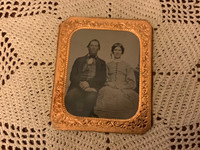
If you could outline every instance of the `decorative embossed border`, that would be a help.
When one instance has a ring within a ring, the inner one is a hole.
[[[152,121],[152,117],[151,113],[152,109],[151,102],[152,78],[152,27],[147,21],[143,20],[127,20],[117,19],[95,18],[72,17],[63,22],[60,26],[57,56],[56,70],[54,86],[52,103],[51,108],[51,119],[53,124],[56,129],[65,130],[95,131],[104,132],[109,132],[132,133],[143,134],[151,127]],[[74,116],[68,113],[66,109],[64,104],[65,90],[68,61],[70,45],[70,40],[73,33],[80,29],[95,29],[110,30],[129,31],[138,36],[140,43],[140,72],[139,103],[139,107],[137,112],[132,118],[128,119],[108,119],[100,118],[82,117]]]

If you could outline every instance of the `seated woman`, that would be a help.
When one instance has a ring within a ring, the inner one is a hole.
[[[135,115],[136,112],[138,108],[139,97],[138,93],[134,90],[136,87],[136,82],[135,78],[134,69],[129,66],[125,61],[121,60],[121,57],[124,53],[124,49],[123,45],[119,43],[115,43],[112,47],[112,53],[114,57],[114,60],[107,64],[107,75],[108,73],[107,81],[104,87],[102,87],[99,91],[98,97],[97,98],[96,105],[94,108],[94,114],[101,118],[126,119],[130,118]]]

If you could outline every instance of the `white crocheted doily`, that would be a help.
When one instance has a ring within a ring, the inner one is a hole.
[[[122,149],[134,149],[146,150],[155,149],[159,150],[164,149],[200,149],[200,0],[73,0],[1,0],[0,3],[0,149],[17,150],[65,150],[78,149],[82,150],[93,149],[109,150]],[[153,126],[148,132],[142,135],[88,132],[70,131],[56,131],[51,124],[50,117],[50,109],[54,77],[59,25],[70,16],[117,18],[130,19],[144,19],[150,22],[153,27],[153,122]]]

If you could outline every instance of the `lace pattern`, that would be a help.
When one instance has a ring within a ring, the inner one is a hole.
[[[184,149],[200,149],[200,129],[199,125],[200,121],[200,49],[200,16],[199,12],[200,8],[200,2],[197,0],[148,0],[144,1],[138,0],[129,0],[125,1],[111,0],[79,0],[75,1],[53,0],[44,1],[38,0],[2,0],[0,3],[0,149],[17,150],[26,150],[85,149],[103,149],[107,150],[120,149]],[[70,131],[56,131],[51,124],[50,117],[50,109],[54,77],[59,24],[71,16],[98,17],[132,19],[144,19],[150,22],[153,27],[153,117],[153,126],[148,132],[143,135],[122,134]]]

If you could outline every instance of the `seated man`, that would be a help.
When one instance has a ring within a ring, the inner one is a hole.
[[[71,83],[65,98],[65,104],[67,111],[73,115],[78,116],[92,117],[93,115],[93,109],[96,103],[97,94],[99,89],[103,86],[106,80],[106,66],[105,61],[104,61],[97,56],[97,54],[100,49],[100,44],[98,40],[95,39],[90,41],[87,47],[89,53],[86,55],[82,57],[77,58],[74,63],[72,69],[70,76],[70,79]]]

